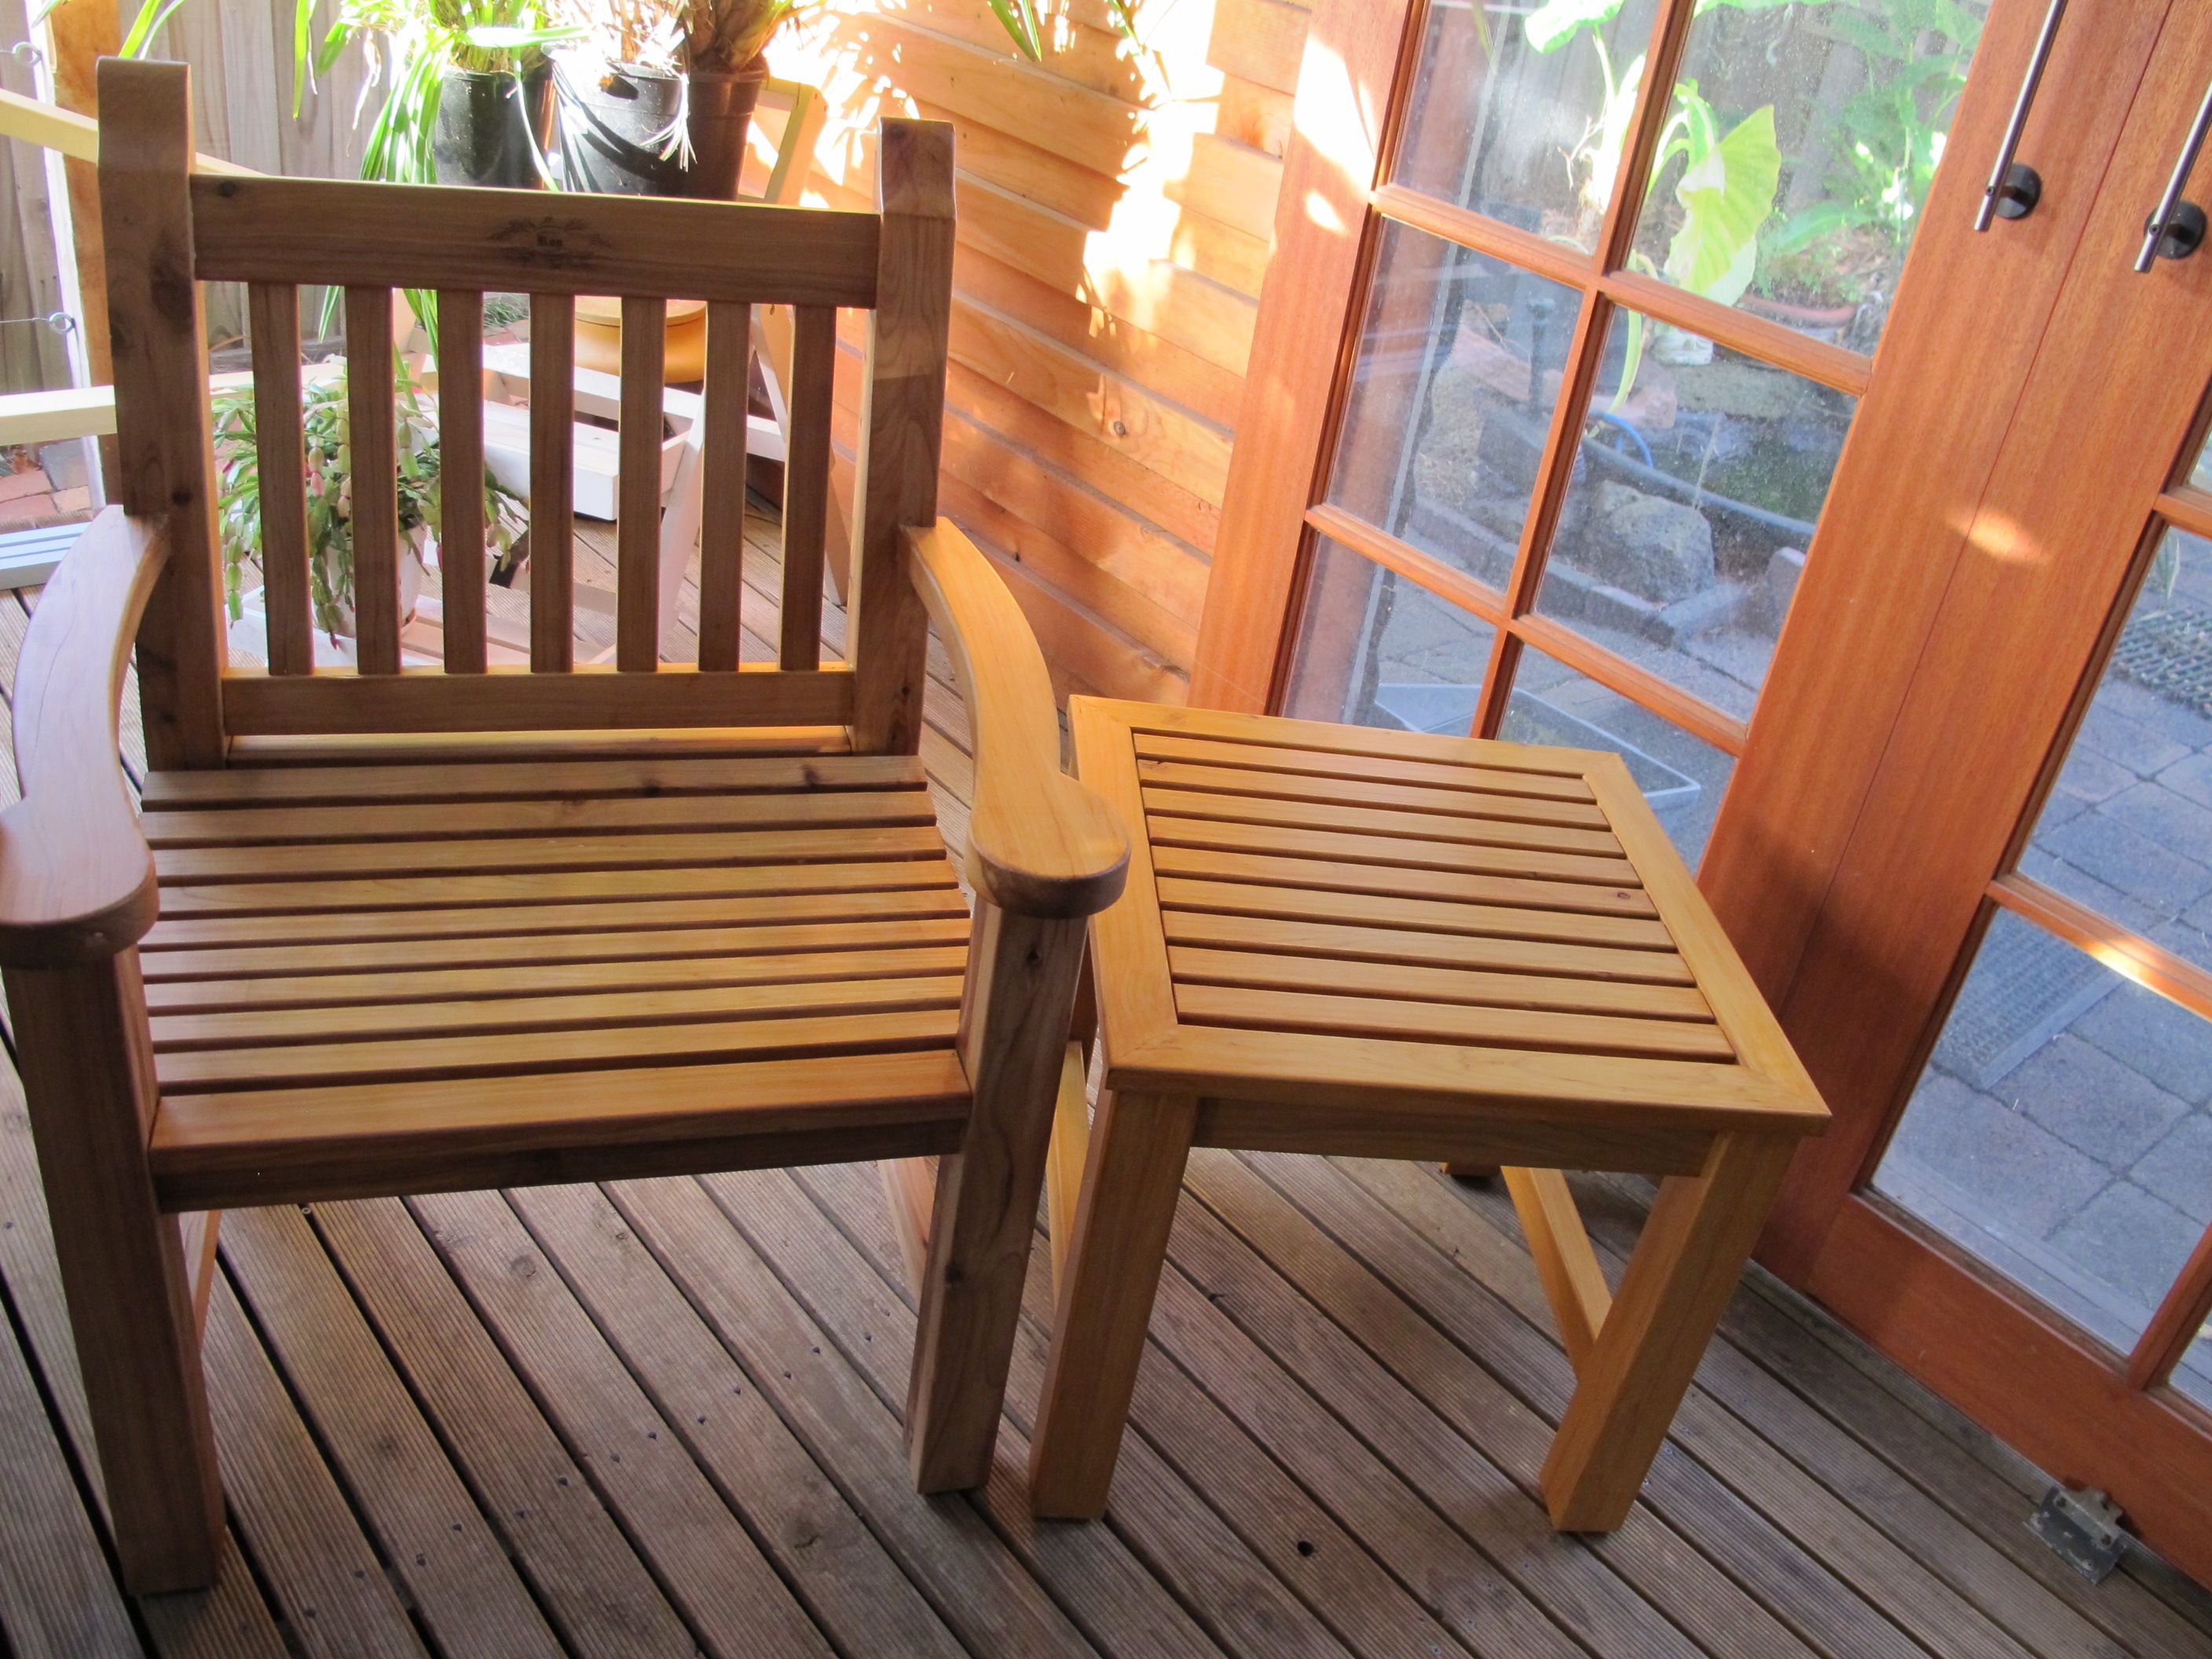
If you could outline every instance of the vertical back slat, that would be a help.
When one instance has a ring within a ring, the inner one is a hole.
[[[853,745],[860,753],[912,754],[919,748],[927,634],[926,613],[902,567],[902,530],[935,519],[954,244],[953,132],[946,122],[887,118],[883,122],[878,173],[883,217],[879,239],[876,308],[870,315],[863,442],[855,492],[858,516],[848,653],[856,677]]]
[[[702,517],[698,664],[702,670],[735,670],[739,659],[750,322],[750,307],[734,302],[711,302],[708,307],[702,453],[704,513]]]
[[[483,673],[487,667],[482,360],[483,295],[473,291],[441,291],[438,296],[439,424],[441,516],[440,532],[445,668],[448,672]]]
[[[365,674],[397,674],[400,666],[395,393],[391,291],[384,289],[347,288],[344,299],[356,632],[358,671]]]
[[[818,668],[823,596],[824,542],[828,517],[836,319],[834,307],[805,307],[796,309],[793,371],[787,392],[787,425],[784,500],[784,563],[780,664],[787,671]]]
[[[225,759],[221,679],[226,655],[203,299],[195,276],[190,179],[194,150],[188,75],[183,66],[108,58],[97,66],[103,120],[99,183],[108,272],[108,304],[117,400],[118,474],[112,490],[131,513],[167,520],[172,554],[143,613],[137,652],[148,759],[155,769],[222,766]]]
[[[625,672],[655,672],[659,662],[659,522],[666,304],[659,299],[626,297],[622,301],[617,525],[617,666]]]
[[[298,290],[290,285],[256,283],[248,291],[256,451],[261,520],[262,562],[268,667],[275,674],[301,674],[313,671],[313,638],[305,495]]]
[[[566,672],[573,666],[573,571],[574,334],[574,300],[568,295],[532,295],[531,304],[531,520],[529,566],[532,668],[538,672]]]

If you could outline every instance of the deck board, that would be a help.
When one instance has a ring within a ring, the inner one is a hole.
[[[1535,1476],[1572,1379],[1503,1191],[1457,1186],[1425,1166],[1202,1152],[1194,1159],[1111,1508],[1100,1525],[1036,1524],[1022,1503],[1022,1459],[1052,1322],[1045,1251],[1034,1255],[994,1482],[968,1499],[915,1496],[898,1435],[914,1313],[875,1172],[866,1165],[286,1208],[236,1215],[226,1224],[209,1339],[231,1522],[216,1592],[132,1602],[118,1590],[19,1086],[0,1062],[0,1653],[440,1653],[1236,1656],[1691,1655],[2212,1658],[2212,1614],[2202,1593],[2140,1557],[2099,1587],[2076,1577],[2021,1527],[2040,1477],[1790,1292],[1756,1272],[1738,1295],[1629,1524],[1604,1540],[1560,1540],[1544,1525]],[[940,821],[958,852],[973,786],[965,720],[935,649],[922,752]],[[744,657],[771,659],[779,613],[773,531],[755,521],[746,552]],[[1576,1178],[1602,1261],[1615,1273],[1645,1197],[1630,1183]],[[0,692],[7,672],[35,595],[0,595]],[[611,584],[611,566],[587,528],[576,548],[579,578]],[[687,580],[673,650],[689,648],[697,594]],[[134,708],[123,736],[133,776],[142,769]],[[580,657],[606,620],[579,611]],[[845,617],[829,605],[825,644],[842,647]]]

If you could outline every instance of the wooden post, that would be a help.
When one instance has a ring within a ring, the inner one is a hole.
[[[920,742],[927,635],[927,613],[904,572],[901,532],[935,520],[955,231],[952,128],[943,122],[886,119],[882,125],[878,180],[882,220],[876,308],[869,313],[868,355],[862,422],[865,441],[854,489],[858,532],[854,556],[850,658],[855,672],[854,749],[866,753],[915,753]]]
[[[207,1587],[215,1580],[222,1524],[222,1496],[198,1346],[192,1291],[177,1218],[159,1212],[146,1150],[158,1097],[136,950],[92,963],[47,969],[7,967],[4,985],[18,1042],[20,1067],[80,1367],[125,1586],[140,1595]]]
[[[57,244],[68,243],[74,258],[58,261],[64,307],[76,320],[76,339],[70,355],[75,385],[100,386],[112,383],[105,250],[96,164],[48,151],[46,156]],[[97,119],[96,64],[100,58],[118,52],[121,39],[118,8],[102,0],[58,0],[34,31],[45,58],[40,91],[61,108]],[[100,465],[94,500],[104,505],[117,467],[117,439],[112,434],[95,440]]]
[[[1083,918],[1039,919],[1008,912],[978,895],[958,1043],[975,1097],[960,1152],[941,1158],[930,1218],[916,1345],[905,1426],[917,1489],[929,1492],[981,1487],[988,1480],[1019,1312],[1083,945]]]

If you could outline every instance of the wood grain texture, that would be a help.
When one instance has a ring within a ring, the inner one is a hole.
[[[919,744],[927,626],[921,603],[907,576],[902,532],[936,519],[937,479],[942,434],[954,221],[952,134],[943,123],[890,120],[883,125],[878,191],[883,217],[873,310],[868,315],[863,455],[855,487],[856,520],[848,659],[858,667],[854,714],[854,746],[862,752],[913,753]]]
[[[1081,917],[1032,916],[1007,910],[979,895],[958,1040],[959,1054],[975,1094],[957,1156],[939,1158],[928,1232],[906,1419],[908,1454],[919,1491],[931,1492],[979,1487],[988,1480],[1060,1087],[1083,943]]]
[[[978,550],[955,527],[942,523],[905,534],[906,574],[945,641],[975,735],[976,788],[969,828],[968,871],[977,890],[1003,908],[1040,917],[1082,916],[1106,908],[1121,890],[1127,869],[1127,839],[1100,800],[1060,770],[1059,728],[1043,659],[1012,596]]]
[[[391,292],[386,289],[348,287],[344,299],[354,568],[355,623],[359,672],[368,676],[397,673],[400,659],[399,537],[397,500],[396,396]]]
[[[609,665],[523,670],[503,664],[459,684],[434,668],[409,668],[368,682],[339,672],[281,678],[232,670],[221,684],[229,726],[241,735],[316,736],[335,733],[507,732],[592,728],[836,725],[849,718],[854,698],[853,672],[839,665],[796,675],[757,664],[730,675],[696,672],[684,665],[661,665],[655,674],[619,674]],[[555,605],[543,571],[532,582],[532,611]],[[564,651],[548,650],[550,660],[574,652],[564,635]]]
[[[738,667],[743,583],[744,514],[737,507],[744,499],[746,459],[750,321],[748,306],[727,301],[708,304],[702,465],[704,500],[712,506],[701,516],[698,665],[704,671],[729,671]]]
[[[75,967],[5,969],[6,990],[58,1256],[125,1585],[138,1595],[206,1587],[215,1577],[222,1533],[222,1501],[191,1291],[177,1222],[159,1212],[147,1145],[158,1102],[134,953]]]
[[[659,299],[627,297],[622,301],[621,392],[617,521],[618,551],[617,666],[625,672],[652,672],[659,660],[661,476],[663,423],[661,396],[665,353],[665,303]]]
[[[207,767],[222,764],[224,743],[219,679],[227,659],[203,305],[191,264],[195,226],[189,191],[193,146],[187,72],[180,66],[105,58],[98,70],[101,106],[108,112],[101,139],[100,204],[108,269],[108,321],[117,389],[117,473],[109,486],[129,513],[165,521],[173,556],[140,622],[137,664],[149,757],[154,765]]]
[[[836,351],[836,313],[827,307],[800,307],[794,312],[790,376],[785,390],[788,414],[784,501],[784,573],[779,660],[787,670],[811,669],[819,663],[825,542],[830,521],[831,423]]]
[[[120,507],[110,507],[82,534],[49,584],[21,647],[13,690],[13,736],[21,797],[0,816],[0,961],[24,966],[52,966],[112,957],[152,927],[157,906],[149,859],[118,751],[118,709],[131,665],[133,632],[171,556],[168,532],[161,520],[127,517]]]
[[[538,674],[563,673],[574,666],[573,461],[574,404],[574,300],[569,293],[532,294],[530,444],[530,560],[531,668]]]
[[[487,190],[269,178],[204,177],[191,182],[191,206],[198,229],[196,273],[202,281],[270,281],[398,288],[432,279],[456,286],[570,298],[579,295],[860,306],[876,302],[878,227],[870,216],[740,203],[697,203],[655,198],[556,197],[522,199]],[[301,228],[312,224],[322,234],[303,240]],[[696,251],[711,246],[717,256],[702,262]]]
[[[483,324],[482,294],[471,290],[447,289],[438,293],[440,386],[438,403],[441,489],[439,558],[441,575],[443,664],[447,673],[481,673],[486,668],[486,532],[483,481],[483,409],[480,392]]]
[[[256,284],[249,292],[256,454],[261,514],[261,559],[269,667],[276,675],[307,672],[313,665],[301,392],[299,291],[289,284]]]

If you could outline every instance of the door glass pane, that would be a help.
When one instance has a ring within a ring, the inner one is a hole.
[[[1877,1189],[2122,1352],[2131,1348],[2212,1217],[2212,1026],[2027,921],[2001,910],[1994,920],[1874,1182]]]
[[[1538,597],[1537,608],[1737,717],[1748,718],[1804,561],[1856,404],[1851,398],[1622,308],[1613,314],[1577,465]]]
[[[1504,586],[1533,492],[1553,407],[1570,349],[1580,299],[1574,291],[1394,222],[1386,228],[1328,500],[1497,588]]]
[[[1686,862],[1694,870],[1703,854],[1734,766],[1733,759],[1663,718],[1532,647],[1523,649],[1499,735],[1514,742],[1617,750]]]
[[[1496,632],[1488,623],[1327,538],[1320,539],[1283,713],[1294,717],[1464,735],[1469,732]]]
[[[1638,73],[1656,13],[1656,0],[1612,0],[1595,7],[1583,0],[1551,0],[1520,13],[1480,0],[1443,0],[1431,8],[1394,181],[1588,252],[1593,250],[1631,118]]]
[[[2021,869],[2200,965],[2212,969],[2212,543],[2176,530],[2167,530],[2021,862]]]
[[[1698,7],[1631,264],[1723,303],[1739,306],[1863,352],[1878,340],[1964,85],[1988,0],[1834,0],[1824,4],[1771,5],[1755,0],[1717,0]],[[1606,0],[1547,0],[1537,12],[1602,15]]]

